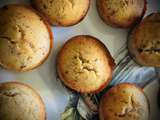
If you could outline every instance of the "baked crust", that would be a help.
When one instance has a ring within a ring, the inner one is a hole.
[[[46,120],[46,117],[45,106],[40,96],[33,88],[26,84],[17,82],[8,82],[4,83],[1,83],[0,86],[0,106],[0,119],[5,120],[16,120],[14,119],[23,120]]]
[[[114,27],[127,28],[131,27],[135,24],[141,20],[145,13],[147,7],[147,3],[146,0],[97,0],[97,6],[98,12],[100,16],[105,23]]]
[[[100,115],[100,120],[148,120],[149,118],[149,103],[147,98],[144,93],[142,89],[137,86],[133,84],[127,83],[122,83],[110,89],[102,98],[100,102],[100,107],[99,111]]]
[[[90,0],[79,0],[81,1],[73,0],[56,0],[52,1],[46,0],[33,0],[32,3],[35,8],[39,11],[43,13],[51,24],[57,26],[62,26],[66,27],[68,26],[72,26],[79,23],[80,22],[84,19],[87,14],[88,11],[90,6]]]
[[[10,5],[4,6],[4,7],[0,9],[0,17],[1,15],[0,24],[1,25],[0,32],[0,39],[1,44],[0,49],[0,64],[5,68],[11,70],[22,72],[30,70],[35,68],[42,64],[48,57],[52,49],[53,41],[53,37],[52,32],[50,26],[43,16],[41,16],[37,11],[26,5],[12,4]]]
[[[129,52],[130,54],[137,63],[141,65],[147,66],[160,67],[160,33],[159,35],[160,31],[160,13],[152,13],[152,14],[144,18],[144,20],[134,29],[129,38],[128,42],[128,46]]]
[[[115,65],[114,61],[108,50],[103,43],[98,40],[98,39],[91,36],[85,35],[80,35],[72,38],[66,42],[60,51],[57,58],[57,71],[60,78],[66,86],[78,92],[85,93],[95,93],[100,91],[107,86],[107,85],[110,81],[112,77],[112,73]]]

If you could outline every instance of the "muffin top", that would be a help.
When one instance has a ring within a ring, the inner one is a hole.
[[[26,71],[34,68],[43,62],[48,56],[50,52],[52,43],[52,34],[48,25],[47,22],[45,22],[43,18],[38,15],[34,10],[27,6],[23,5],[7,5],[0,9],[0,38],[0,64],[4,67],[11,70],[22,71]]]
[[[9,83],[4,83],[0,84],[0,119],[3,120],[46,120],[46,116],[45,109],[43,102],[39,95],[31,88],[27,85],[21,83],[11,82],[7,82]]]
[[[149,66],[160,67],[160,21],[160,13],[153,13],[145,18],[140,24],[140,25],[135,28],[132,33],[128,43],[128,47],[131,55],[137,63],[142,65]]]
[[[124,84],[120,84],[110,89],[102,98],[100,104],[100,120],[148,120],[149,118],[149,108],[148,101],[142,90],[136,86],[132,84],[126,83],[122,83]]]
[[[70,26],[76,24],[82,20],[85,16],[86,15],[89,8],[90,2],[90,0],[33,0],[33,2],[34,6],[44,14],[49,20],[51,24],[61,26]]]
[[[97,0],[97,7],[100,15],[102,19],[103,19],[105,23],[110,25],[112,26],[126,28],[133,26],[137,21],[141,19],[144,14],[146,10],[146,0]]]
[[[65,44],[60,51],[57,60],[58,65],[57,67],[59,76],[62,81],[70,88],[75,90],[79,92],[83,92],[87,93],[92,92],[98,92],[104,88],[111,79],[114,66],[114,61],[106,47],[100,41],[93,37],[84,35],[80,35],[72,38],[68,41]]]

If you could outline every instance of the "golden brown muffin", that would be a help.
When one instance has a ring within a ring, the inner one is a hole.
[[[74,25],[80,22],[86,15],[88,11],[90,4],[90,0],[33,0],[33,5],[46,16],[52,25],[65,26],[69,26]]]
[[[37,92],[29,86],[25,84],[14,82],[9,82],[5,83],[1,83],[0,86],[0,120],[46,120],[46,116],[44,104],[41,98]]]
[[[52,42],[53,38],[52,37],[52,33],[50,27],[46,21],[41,17],[38,14],[38,13],[31,8],[27,6],[23,5],[7,5],[0,9],[0,39],[0,63],[3,67],[11,70],[20,71],[27,71],[32,69],[38,66],[44,62],[47,58],[51,50],[52,46]]]
[[[160,67],[160,21],[160,13],[153,13],[145,18],[140,24],[140,25],[135,28],[132,33],[129,39],[128,44],[128,48],[130,53],[133,58],[137,63],[145,66],[149,66]]]
[[[108,50],[104,45],[104,44],[97,39],[93,37],[85,35],[81,35],[72,38],[64,44],[64,45],[60,51],[57,60],[58,65],[57,66],[57,70],[60,78],[64,83],[67,86],[72,89],[83,93],[98,92],[104,88],[110,81],[112,77],[112,74],[114,66],[114,61]]]
[[[131,27],[140,20],[143,16],[146,10],[146,6],[147,6],[146,0],[97,0],[97,8],[100,16],[106,24],[108,24],[115,27],[127,28]]]
[[[100,120],[148,120],[149,118],[149,107],[148,100],[144,94],[144,93],[141,88],[138,87],[132,84],[126,83],[122,83],[124,84],[120,84],[110,89],[102,98],[100,104]]]

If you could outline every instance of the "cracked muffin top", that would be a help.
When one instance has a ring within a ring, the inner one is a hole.
[[[63,26],[69,26],[74,25],[80,22],[86,15],[88,11],[90,4],[90,0],[33,0],[33,5],[46,16],[52,25]]]
[[[48,56],[51,50],[52,46],[52,34],[49,26],[45,20],[37,14],[34,10],[27,6],[23,5],[7,5],[0,9],[0,60],[0,64],[5,68],[10,70],[21,71],[27,71],[36,67],[40,65]]]
[[[27,85],[25,84],[14,82],[10,82],[6,83],[1,83],[0,86],[0,120],[46,120],[46,116],[44,104],[41,98],[37,92]]]
[[[128,45],[129,51],[134,60],[139,64],[147,66],[160,67],[160,21],[160,13],[153,13],[145,18],[140,24],[140,25],[135,28],[130,36],[128,43]]]
[[[100,120],[148,120],[149,118],[149,106],[148,101],[146,97],[141,88],[132,84],[126,83],[122,83],[110,89],[102,98],[100,102]]]
[[[97,8],[100,16],[106,24],[116,27],[127,28],[131,27],[140,20],[143,16],[146,10],[147,4],[146,0],[97,0]]]
[[[58,55],[57,62],[57,70],[60,78],[66,86],[76,91],[84,93],[97,92],[98,92],[104,88],[110,81],[112,77],[112,73],[114,68],[114,61],[108,50],[104,45],[104,44],[97,39],[93,37],[84,35],[80,35],[72,38],[64,44]]]

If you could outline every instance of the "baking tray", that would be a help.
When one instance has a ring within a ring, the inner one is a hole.
[[[116,69],[115,69],[112,82],[111,81],[110,86],[123,82],[128,82],[135,83],[143,87],[155,78],[155,69],[150,67],[150,68],[138,66],[129,56],[127,51],[126,44],[129,29],[125,29],[113,28],[103,23],[103,22],[98,15],[95,0],[91,0],[91,6],[87,15],[84,20],[80,23],[74,26],[70,27],[51,27],[54,34],[54,48],[51,54],[46,62],[42,65],[36,69],[28,72],[21,73],[17,73],[5,70],[2,68],[0,68],[0,82],[12,81],[16,81],[23,82],[29,84],[38,91],[42,98],[44,102],[46,107],[47,117],[48,120],[60,120],[60,116],[64,109],[69,116],[75,113],[75,119],[73,116],[73,120],[84,119],[96,119],[96,117],[91,116],[97,114],[89,111],[85,106],[81,97],[75,97],[78,96],[82,96],[72,91],[69,90],[62,85],[56,73],[56,61],[55,63],[57,53],[61,46],[70,38],[76,35],[91,35],[96,37],[100,39],[108,48],[114,58],[115,58],[117,65]],[[160,0],[148,0],[148,7],[147,12],[145,16],[152,12],[156,12],[160,7]],[[29,4],[29,0],[0,0],[0,7],[6,4],[15,3]],[[77,102],[74,101],[77,100]]]

